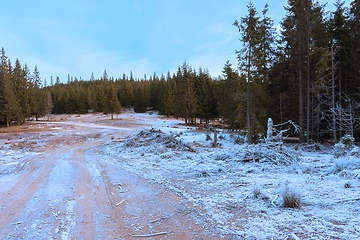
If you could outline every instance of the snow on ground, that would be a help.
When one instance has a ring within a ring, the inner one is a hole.
[[[40,153],[33,151],[29,151],[33,146],[37,144],[38,141],[41,141],[41,137],[47,136],[48,138],[49,134],[47,133],[40,135],[32,135],[19,133],[17,134],[2,134],[0,138],[0,173],[7,174],[18,171],[22,168],[29,163],[29,159],[34,156],[38,155]]]
[[[360,161],[357,155],[344,159],[334,159],[330,146],[323,151],[310,152],[303,150],[296,145],[279,146],[255,145],[243,145],[235,144],[236,134],[221,132],[220,147],[211,148],[210,141],[206,141],[206,134],[213,138],[213,133],[199,131],[191,127],[168,125],[162,123],[158,125],[152,123],[153,127],[158,126],[160,130],[167,133],[160,134],[158,130],[137,132],[124,142],[112,141],[104,145],[101,150],[136,174],[165,186],[186,198],[193,204],[203,210],[203,217],[209,221],[209,227],[213,227],[224,237],[236,239],[285,239],[293,234],[300,238],[313,239],[355,239],[360,237],[360,170]],[[281,192],[288,185],[302,196],[302,202],[299,208],[284,208]],[[169,145],[169,138],[177,141]],[[177,143],[188,147],[174,147]]]
[[[305,147],[298,145],[249,145],[241,144],[242,137],[237,133],[222,131],[218,133],[218,147],[211,147],[215,134],[207,130],[183,125],[180,119],[170,119],[153,113],[137,114],[127,111],[118,116],[118,122],[107,122],[109,116],[93,115],[91,120],[98,119],[97,123],[112,125],[107,131],[115,136],[94,151],[107,155],[97,157],[120,164],[129,171],[164,186],[189,200],[200,212],[208,224],[208,229],[213,229],[226,239],[289,239],[298,237],[302,239],[360,239],[360,153],[337,159],[333,157],[331,146],[317,151],[308,151]],[[88,115],[81,115],[78,119],[84,122],[70,126],[60,123],[47,123],[54,132],[44,132],[36,134],[2,134],[0,140],[0,172],[9,173],[23,166],[33,156],[42,152],[30,150],[36,147],[40,151],[49,139],[62,135],[68,135],[73,138],[68,143],[99,138],[104,129],[66,133],[66,129],[76,127],[95,127]],[[299,208],[285,208],[281,194],[287,185],[303,197]],[[140,130],[127,139],[115,137],[121,130],[124,122],[140,125]]]

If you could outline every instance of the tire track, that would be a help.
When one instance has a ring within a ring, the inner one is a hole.
[[[29,161],[31,161],[27,169],[29,169],[25,174],[20,176],[17,183],[8,191],[6,195],[1,197],[0,202],[1,209],[0,212],[0,235],[5,230],[7,226],[15,220],[18,214],[22,211],[26,204],[33,196],[44,183],[48,177],[52,170],[56,161],[57,157],[61,152],[66,151],[66,147],[62,147],[62,148],[52,151],[41,156],[36,156]]]

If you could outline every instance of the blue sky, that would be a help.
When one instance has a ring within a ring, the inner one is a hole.
[[[177,68],[185,61],[195,68],[208,69],[212,77],[220,76],[226,61],[230,60],[234,67],[237,65],[235,50],[241,48],[238,31],[232,24],[234,20],[246,15],[249,1],[221,0],[105,0],[38,0],[26,1],[13,0],[11,1],[2,1],[0,19],[0,47],[4,47],[6,54],[14,64],[17,57],[22,65],[27,64],[31,71],[37,66],[43,79],[49,83],[50,76],[59,76],[62,82],[66,82],[68,74],[83,79],[89,79],[93,71],[95,78],[101,77],[105,69],[109,76],[122,77],[123,73],[129,76],[131,70],[135,78],[143,78],[145,73],[148,77],[154,73],[158,75],[176,72]],[[260,13],[267,1],[269,5],[269,14],[277,27],[285,14],[283,6],[287,4],[286,0],[272,0],[266,1],[254,0],[253,2]],[[332,7],[335,1],[323,1],[319,3],[329,2],[327,6]]]

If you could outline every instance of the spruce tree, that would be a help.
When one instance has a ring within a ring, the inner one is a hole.
[[[310,0],[288,0],[288,5],[285,9],[287,13],[281,24],[283,29],[282,34],[282,40],[285,45],[284,50],[284,54],[290,58],[289,65],[290,63],[289,69],[291,70],[293,79],[297,78],[297,84],[294,85],[298,91],[298,106],[300,133],[300,142],[305,142],[305,120],[304,101],[306,77],[306,64],[307,59],[306,57],[309,52],[308,31],[309,27],[308,14],[308,4],[310,4]]]
[[[350,5],[349,26],[351,34],[351,64],[352,68],[351,77],[353,84],[352,83],[352,88],[360,89],[360,43],[359,45],[360,39],[360,1],[358,0],[353,0],[353,1]],[[360,94],[356,92],[356,98],[360,103]]]
[[[18,59],[16,59],[14,68],[11,76],[12,78],[13,90],[16,98],[19,103],[20,107],[19,119],[21,122],[25,121],[25,115],[28,115],[24,113],[24,112],[28,110],[29,106],[28,105],[27,97],[25,94],[27,89],[25,88],[27,87],[25,82],[24,81],[22,69],[21,65]]]
[[[113,114],[120,114],[121,110],[121,105],[117,97],[117,96],[114,85],[111,82],[108,87],[107,96],[107,112],[111,114],[111,119],[113,119]]]
[[[7,62],[7,57],[5,56],[5,52],[3,48],[2,49],[1,63],[0,70],[0,88],[1,86],[0,95],[0,120],[6,122],[7,127],[9,127],[12,121],[18,121],[21,114],[21,110],[14,91],[13,88],[13,84],[11,76],[11,63],[9,59]]]
[[[228,125],[231,131],[239,127],[238,122],[238,118],[242,111],[240,105],[238,101],[238,95],[240,91],[240,81],[238,73],[233,69],[229,61],[227,61],[223,69],[223,78],[220,82],[219,88],[217,90],[219,106],[218,110],[219,112],[219,116],[223,119],[224,123]]]
[[[138,113],[144,113],[146,110],[146,102],[145,102],[143,86],[139,84],[138,84],[135,92],[134,99],[134,111]]]
[[[34,115],[37,122],[39,120],[37,119],[45,114],[45,95],[41,88],[41,79],[40,74],[37,68],[37,66],[36,65],[32,76],[31,98],[33,100],[31,101],[32,109],[31,114]]]
[[[105,94],[103,88],[99,85],[95,87],[95,111],[98,112],[106,112],[106,103]]]
[[[45,113],[48,117],[48,121],[49,119],[49,118],[54,106],[52,99],[51,93],[50,91],[46,91],[46,100],[45,109]]]
[[[263,14],[263,19],[260,18],[252,2],[247,5],[248,9],[248,16],[242,17],[240,23],[236,20],[233,25],[238,28],[241,36],[241,40],[243,44],[243,49],[239,51],[236,51],[239,64],[240,75],[246,78],[246,104],[247,108],[246,121],[248,134],[247,139],[247,143],[254,143],[255,130],[264,130],[264,126],[266,123],[266,105],[269,101],[266,91],[266,85],[268,81],[269,70],[273,57],[274,30],[272,21],[266,14],[268,10],[268,6],[266,4]]]
[[[161,81],[162,83],[161,94],[159,98],[159,111],[161,114],[169,116],[174,114],[175,102],[175,97],[174,90],[172,89],[170,77],[169,79],[169,76],[167,81],[163,80]]]

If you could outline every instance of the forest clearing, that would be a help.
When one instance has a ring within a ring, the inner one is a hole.
[[[184,125],[181,119],[163,117],[155,112],[136,113],[127,109],[110,121],[110,116],[102,114],[67,115],[53,115],[38,122],[27,122],[23,125],[0,129],[0,239],[176,239],[356,239],[360,237],[360,171],[359,148],[355,146],[344,156],[336,158],[332,146],[316,144],[312,145],[270,143],[244,144],[239,133],[226,130],[218,130],[218,146],[213,146],[214,133],[202,128]],[[295,204],[289,205],[289,198]]]
[[[69,1],[35,1],[20,3],[3,0],[0,29],[1,54],[0,59],[0,239],[276,239],[287,240],[310,239],[360,239],[360,34],[360,0],[326,2],[309,0],[271,1],[265,4],[261,1],[176,1]]]

